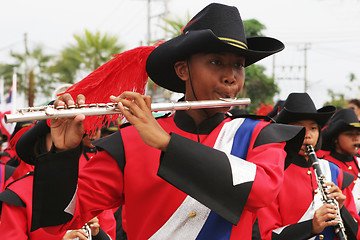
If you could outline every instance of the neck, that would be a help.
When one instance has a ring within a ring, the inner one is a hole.
[[[202,109],[197,109],[199,110],[188,110],[187,113],[190,117],[191,116],[197,127],[198,126],[199,126],[201,122],[202,122],[211,116],[207,112]]]

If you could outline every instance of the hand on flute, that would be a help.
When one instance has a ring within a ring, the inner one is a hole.
[[[79,114],[74,117],[70,118],[65,118],[53,119],[50,121],[51,133],[52,140],[56,148],[56,152],[64,151],[75,148],[81,143],[83,136],[84,132],[83,121],[86,117],[82,114]],[[64,94],[61,100],[57,100],[53,103],[55,107],[64,106],[72,106],[76,104],[70,94]],[[76,101],[77,104],[85,104],[85,97],[82,95],[78,95]]]
[[[170,139],[170,135],[161,127],[152,114],[151,109],[151,97],[149,96],[140,95],[139,93],[131,92],[123,92],[119,97],[111,96],[110,99],[112,101],[118,103],[118,107],[124,116],[136,129],[140,135],[141,139],[148,145],[155,148],[165,151],[169,143]]]

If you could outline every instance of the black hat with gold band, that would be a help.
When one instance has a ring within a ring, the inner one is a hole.
[[[336,110],[335,106],[325,106],[319,109],[316,109],[315,105],[310,96],[306,92],[302,93],[298,93],[290,93],[287,98],[282,107],[282,110],[273,118],[277,123],[281,123],[286,124],[302,120],[314,120],[322,127],[325,125],[329,118],[333,115]]]
[[[342,132],[349,130],[358,129],[360,130],[360,123],[355,113],[352,109],[341,109],[333,115],[333,116],[322,130],[322,134],[323,140],[322,149],[325,150],[332,150],[332,146],[334,146],[333,140]]]
[[[186,60],[190,55],[202,52],[232,52],[245,57],[245,66],[248,66],[264,58],[284,49],[284,44],[277,39],[266,37],[262,37],[246,38],[244,27],[241,17],[237,8],[216,3],[212,3],[195,15],[184,28],[181,35],[167,41],[156,47],[148,57],[146,65],[146,69],[149,76],[155,83],[171,91],[185,93],[185,83],[175,74],[174,65],[177,61]]]

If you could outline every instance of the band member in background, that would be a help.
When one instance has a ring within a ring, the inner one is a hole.
[[[112,210],[107,210],[102,212],[87,223],[90,229],[89,233],[87,233],[80,228],[75,230],[63,231],[56,234],[50,234],[42,229],[34,231],[30,231],[32,215],[32,193],[34,173],[34,163],[32,160],[37,156],[49,151],[52,143],[50,133],[45,120],[36,123],[29,131],[27,136],[32,136],[36,138],[32,139],[22,139],[26,142],[27,149],[33,148],[32,152],[27,152],[28,157],[24,159],[28,162],[21,161],[16,173],[22,177],[13,178],[13,181],[9,181],[4,191],[0,195],[0,204],[1,208],[0,221],[0,239],[4,239],[21,240],[25,239],[67,240],[76,238],[85,239],[86,234],[93,234],[91,239],[98,240],[108,240],[115,239],[116,222]],[[88,135],[83,138],[84,144],[84,152],[80,159],[80,167],[84,166],[87,161],[91,158],[86,148],[94,148],[88,140]],[[96,154],[94,150],[92,154]]]
[[[297,152],[302,142],[304,132],[302,127],[273,124],[258,120],[228,117],[225,113],[231,107],[178,111],[169,116],[155,119],[150,109],[151,97],[132,92],[117,93],[116,82],[125,80],[118,77],[120,66],[114,67],[124,56],[131,55],[131,60],[146,65],[146,72],[155,83],[169,90],[185,94],[183,100],[192,101],[236,97],[244,85],[246,67],[283,49],[284,45],[276,39],[264,37],[246,38],[242,21],[237,8],[219,4],[210,4],[198,13],[184,28],[182,34],[157,46],[141,47],[126,52],[116,57],[70,88],[61,100],[55,101],[55,106],[80,104],[106,96],[115,102],[128,122],[119,131],[94,143],[100,151],[78,172],[78,159],[81,153],[81,140],[88,125],[84,115],[78,115],[73,118],[51,120],[50,124],[53,143],[52,149],[36,159],[34,186],[34,207],[32,229],[50,226],[46,230],[54,233],[71,228],[78,228],[105,209],[113,209],[125,204],[126,210],[126,228],[129,239],[251,239],[257,210],[271,203],[277,195],[283,179],[284,160],[287,154],[285,150]],[[98,87],[88,92],[84,87],[104,84],[98,79],[103,79],[110,84],[110,88]],[[144,59],[132,54],[145,51],[151,49],[148,56]],[[104,89],[110,92],[99,94],[95,92]],[[134,83],[133,74],[127,77]],[[82,91],[86,96],[74,94]]]
[[[360,120],[360,100],[358,99],[353,99],[349,100],[349,101],[347,105],[347,108],[352,109],[355,113],[358,119]]]
[[[330,120],[328,124],[322,129],[323,141],[322,150],[326,151],[321,153],[322,157],[338,165],[343,170],[355,176],[355,180],[351,184],[352,191],[358,214],[360,211],[360,183],[359,154],[358,154],[360,142],[360,123],[355,113],[350,109],[342,109],[335,114]]]
[[[323,239],[334,239],[334,227],[338,222],[334,220],[338,211],[341,211],[341,216],[346,223],[346,232],[348,235],[348,239],[355,239],[358,232],[358,225],[352,216],[356,216],[355,205],[353,199],[344,204],[346,197],[352,197],[351,191],[348,186],[353,178],[351,175],[344,173],[334,164],[324,160],[320,160],[320,164],[322,171],[326,173],[327,185],[330,186],[328,194],[328,198],[335,198],[338,202],[341,210],[330,204],[324,204],[321,200],[321,193],[318,189],[317,180],[306,151],[306,145],[312,145],[314,149],[319,149],[321,142],[320,134],[321,128],[332,115],[335,111],[335,107],[331,106],[326,106],[317,110],[310,96],[306,93],[291,93],[286,100],[282,109],[273,119],[278,123],[288,124],[305,127],[306,132],[302,147],[298,153],[289,154],[286,159],[285,166],[284,182],[278,195],[271,205],[259,210],[259,214],[258,221],[261,234],[263,240],[278,239],[288,239],[297,240],[312,239],[313,237],[322,235]]]

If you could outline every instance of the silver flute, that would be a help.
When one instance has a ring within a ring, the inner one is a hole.
[[[119,114],[120,111],[116,103],[97,103],[95,104],[88,104],[64,107],[58,107],[56,108],[52,105],[24,108],[17,109],[17,112],[13,114],[5,114],[4,119],[6,123],[41,120],[46,119],[68,118],[73,117],[79,114],[83,114],[86,116],[91,116],[96,115],[100,116],[110,114]],[[232,106],[249,105],[252,101],[248,98],[221,98],[218,100],[186,101],[163,103],[155,103],[151,104],[151,111],[164,111],[187,110],[191,109],[214,108],[228,107]]]

